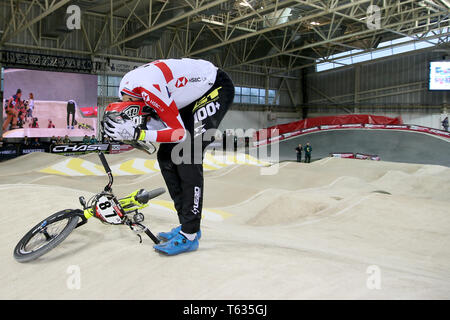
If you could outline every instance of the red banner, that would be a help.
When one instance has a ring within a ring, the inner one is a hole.
[[[341,125],[342,128],[345,125],[356,125],[356,128],[366,124],[383,125],[402,125],[403,123],[401,117],[394,118],[382,116],[366,115],[358,115],[325,116],[321,117],[309,118],[285,124],[281,124],[264,129],[262,130],[267,130],[267,136],[271,136],[270,132],[274,129],[278,130],[280,135],[283,134],[315,127],[326,126]],[[256,133],[256,140],[259,140],[262,129]]]

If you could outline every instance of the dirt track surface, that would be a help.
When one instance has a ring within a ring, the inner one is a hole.
[[[1,255],[0,299],[257,299],[450,299],[450,169],[442,166],[327,158],[310,164],[282,162],[276,175],[262,175],[259,167],[237,165],[205,173],[205,208],[220,210],[228,214],[221,222],[204,218],[202,225],[203,236],[198,251],[173,257],[161,256],[153,250],[151,240],[146,238],[140,245],[136,236],[126,227],[104,225],[95,220],[76,230],[56,249],[32,263],[20,264],[13,259],[12,253],[17,241],[36,223],[58,210],[79,207],[78,196],[88,197],[105,185],[105,176],[71,177],[38,173],[39,168],[58,162],[62,157],[45,154],[32,154],[0,164],[0,199],[4,219],[0,227]],[[116,177],[113,188],[119,197],[140,188],[151,189],[165,185],[159,172],[146,175]],[[154,207],[143,209],[147,224],[153,232],[167,231],[178,224],[176,214]],[[67,285],[71,266],[78,266],[81,273],[81,286],[79,290],[70,290]],[[372,290],[367,287],[372,265],[381,271],[381,288]],[[107,156],[111,165],[136,156],[135,152]],[[166,192],[159,200],[171,200]],[[92,154],[87,159],[97,161]]]
[[[280,160],[296,160],[296,155],[295,148],[301,143],[304,147],[309,141],[313,149],[312,154],[312,159],[320,159],[327,156],[331,153],[347,152],[354,153],[363,153],[381,156],[381,160],[405,163],[435,164],[450,167],[450,139],[424,133],[391,130],[347,129],[334,130],[304,134],[297,137],[284,140],[279,143],[280,156]]]

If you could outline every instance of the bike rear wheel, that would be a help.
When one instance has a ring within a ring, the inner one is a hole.
[[[78,223],[79,218],[78,214],[80,210],[67,209],[67,210],[60,211],[50,216],[42,221],[34,227],[19,241],[14,250],[14,258],[19,262],[28,262],[36,259],[49,252],[57,246],[74,230]]]

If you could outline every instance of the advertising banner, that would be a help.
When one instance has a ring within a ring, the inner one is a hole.
[[[132,146],[125,144],[111,144],[109,151],[110,154],[115,154],[132,150],[133,148]]]
[[[23,154],[27,154],[37,152],[46,152],[46,149],[42,147],[38,147],[34,148],[32,147],[28,147],[26,148],[22,148],[21,153]]]
[[[386,125],[385,128],[388,129],[408,129],[408,126],[406,125]]]
[[[301,133],[306,133],[315,131],[320,130],[319,127],[314,127],[310,128],[301,130]]]
[[[108,74],[115,75],[123,75],[131,71],[144,64],[145,63],[137,62],[133,62],[120,60],[110,59],[108,64],[106,68]]]
[[[365,124],[364,126],[365,128],[374,129],[383,129],[387,126],[386,125],[374,124]]]
[[[426,127],[419,126],[415,125],[410,125],[409,128],[410,130],[422,132],[428,133],[430,130],[430,128]]]
[[[0,147],[0,161],[5,160],[11,159],[16,157],[19,155],[19,151],[17,146],[13,145],[7,145],[9,146],[4,146]]]
[[[328,130],[341,128],[341,125],[323,125],[319,127],[321,128],[319,129],[324,130]]]
[[[355,155],[352,153],[331,153],[330,155],[331,157],[344,158],[355,158]]]
[[[61,145],[52,145],[50,148],[50,152],[65,155],[77,155],[95,152],[99,152],[107,153],[109,150],[109,144],[63,144]]]
[[[362,128],[363,126],[363,124],[345,124],[341,125],[341,128]]]
[[[445,137],[449,137],[450,139],[450,132],[434,129],[430,129],[429,132],[435,134]]]
[[[355,156],[356,159],[367,160],[372,160],[379,161],[380,159],[381,158],[377,155],[373,155],[360,153],[356,153]]]

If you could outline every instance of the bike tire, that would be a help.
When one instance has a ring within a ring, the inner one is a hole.
[[[32,261],[42,256],[58,246],[61,242],[65,240],[70,233],[74,230],[78,223],[79,218],[78,214],[81,210],[66,209],[58,212],[50,216],[43,220],[35,226],[19,241],[14,250],[14,256],[15,260],[21,263]],[[58,234],[53,237],[46,243],[37,249],[32,251],[26,251],[25,249],[30,240],[39,233],[45,222],[45,229],[55,223],[67,218],[68,222]]]

